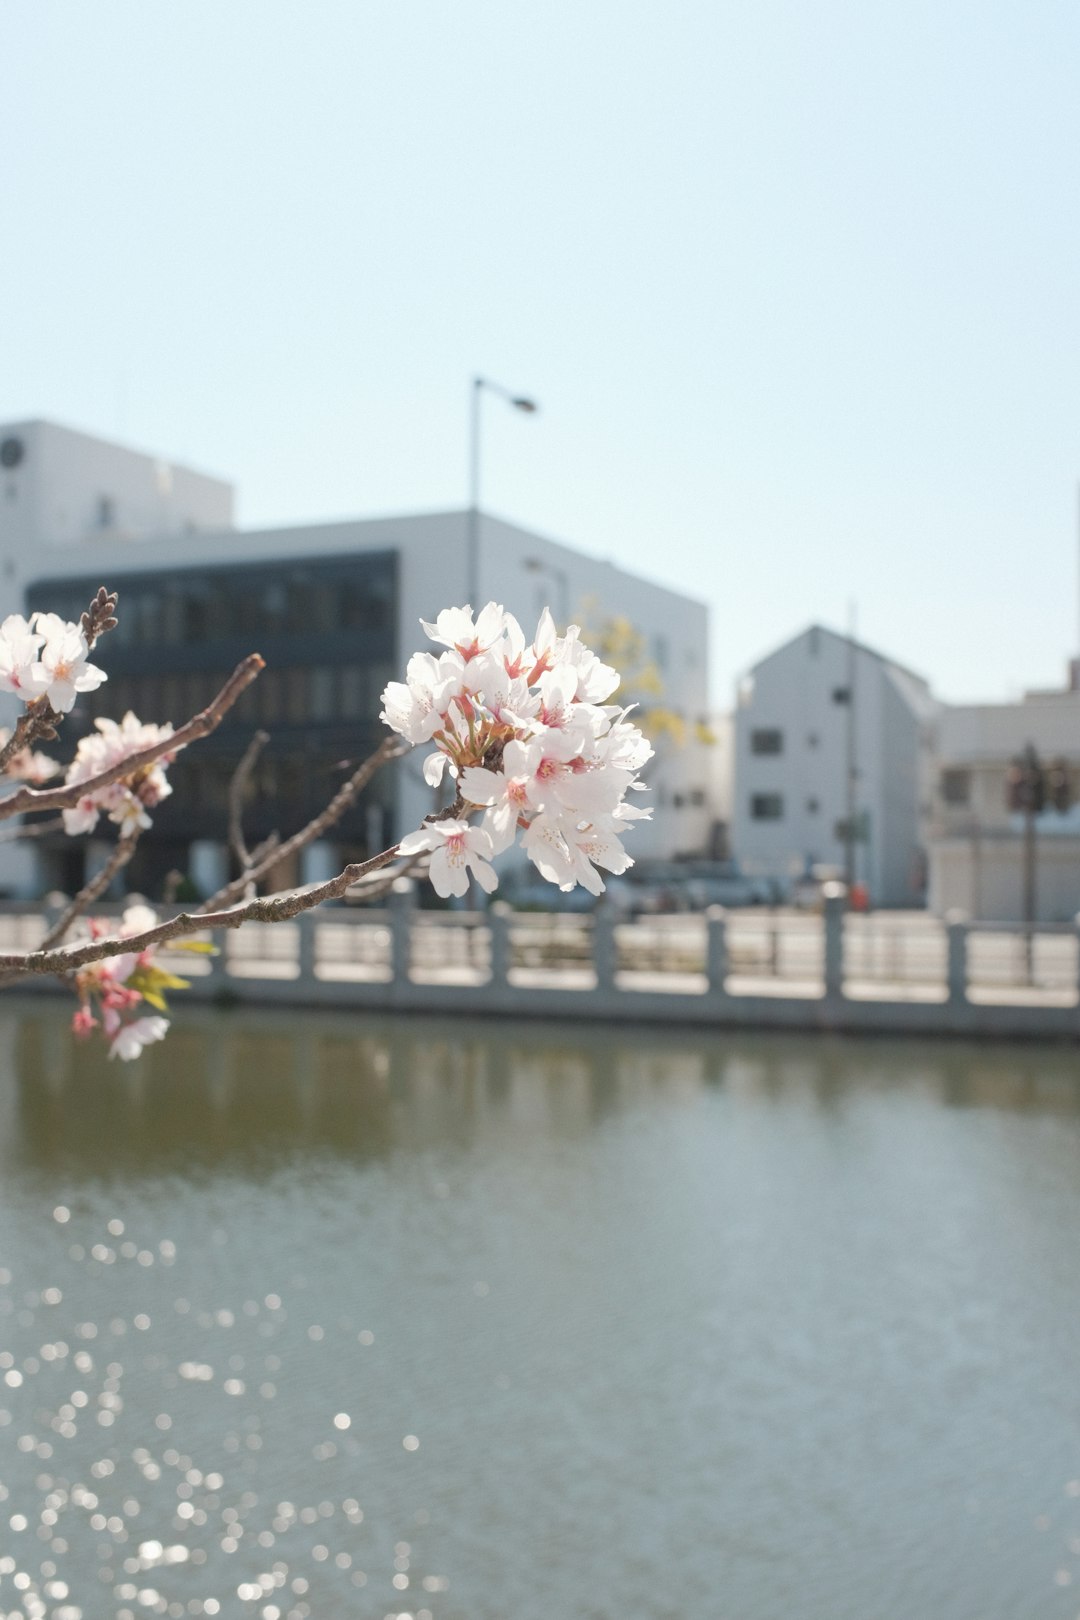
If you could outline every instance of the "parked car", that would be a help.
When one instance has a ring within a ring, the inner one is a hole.
[[[823,904],[823,892],[826,884],[842,880],[843,874],[840,868],[823,864],[814,866],[796,880],[792,888],[792,904],[800,910],[821,911]]]
[[[580,886],[565,892],[541,877],[531,867],[508,874],[500,883],[499,890],[493,898],[503,900],[517,910],[588,912],[596,905],[596,897],[586,889]]]

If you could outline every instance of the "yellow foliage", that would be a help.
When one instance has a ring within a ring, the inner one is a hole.
[[[165,989],[185,989],[190,987],[190,982],[153,965],[144,965],[140,964],[125,982],[127,986],[139,992],[145,1000],[160,1011],[167,1011],[167,1005],[164,994]]]
[[[647,709],[643,716],[643,728],[651,741],[655,742],[665,736],[670,737],[677,747],[684,747],[687,740],[687,728],[685,718],[675,711],[661,707]]]
[[[624,616],[599,617],[597,598],[591,597],[583,601],[580,616],[583,622],[582,639],[602,660],[620,671],[621,679],[618,695],[620,701],[663,697],[664,682],[656,662],[649,657],[647,638],[640,629]],[[654,742],[669,737],[676,747],[683,747],[691,739],[708,746],[715,745],[716,738],[705,722],[695,722],[691,728],[683,715],[661,704],[654,706],[645,705],[637,718],[645,734]]]

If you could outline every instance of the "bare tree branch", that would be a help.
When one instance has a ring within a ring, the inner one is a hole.
[[[131,775],[165,755],[174,753],[214,731],[229,709],[265,666],[262,656],[254,652],[239,664],[211,704],[174,733],[116,763],[97,775],[81,782],[50,789],[21,789],[0,802],[0,819],[31,811],[57,810],[74,807],[81,799]]]
[[[229,904],[243,896],[249,883],[256,882],[280,861],[288,858],[318,838],[337,822],[384,763],[405,753],[408,749],[395,738],[389,736],[357,769],[332,798],[324,809],[301,830],[265,855],[255,864],[204,902],[202,911]]]
[[[24,749],[28,749],[38,742],[55,740],[58,734],[55,726],[60,719],[44,696],[30,703],[16,721],[10,737],[0,750],[0,772],[4,771],[12,758]]]
[[[134,936],[99,938],[73,946],[0,956],[0,983],[28,974],[67,974],[100,960],[127,952],[140,953],[150,947],[164,945],[170,940],[206,930],[235,929],[248,922],[279,923],[343,895],[348,888],[369,873],[387,867],[398,855],[397,844],[364,862],[347,865],[335,878],[303,890],[249,900],[244,904],[217,912],[182,913]]]
[[[231,779],[228,792],[229,816],[229,842],[244,873],[254,864],[244,838],[242,822],[244,802],[254,766],[269,740],[269,733],[260,730],[255,733],[236,768]]]
[[[79,916],[106,891],[112,880],[129,862],[135,850],[141,829],[120,838],[105,865],[77,894],[57,922],[40,943],[38,949],[43,951],[58,944],[63,939]]]

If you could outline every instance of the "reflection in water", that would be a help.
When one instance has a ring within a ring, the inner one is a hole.
[[[241,1161],[251,1174],[312,1151],[358,1160],[439,1143],[474,1144],[531,1125],[574,1135],[658,1091],[671,1101],[692,1102],[705,1087],[726,1087],[739,1096],[788,1101],[806,1097],[825,1108],[876,1087],[911,1087],[948,1105],[1080,1114],[1080,1062],[1071,1049],[967,1043],[930,1043],[747,1035],[683,1037],[649,1028],[620,1033],[587,1025],[559,1035],[547,1027],[494,1024],[481,1035],[465,1024],[430,1019],[194,1011],[137,1065],[111,1064],[96,1046],[80,1046],[51,1009],[30,1011],[0,1013],[0,1053],[12,1054],[4,1069],[16,1076],[15,1115],[4,1132],[0,1151],[10,1162],[73,1174],[148,1174]]]
[[[838,1620],[1074,1620],[1080,1577],[1080,1403],[1073,1365],[1080,1322],[1080,1061],[1069,1050],[577,1029],[257,1012],[185,1012],[167,1042],[125,1067],[71,1044],[62,1013],[38,1002],[5,1004],[0,1032],[0,1616],[23,1620],[254,1615],[264,1620],[401,1615],[417,1620],[625,1619]]]

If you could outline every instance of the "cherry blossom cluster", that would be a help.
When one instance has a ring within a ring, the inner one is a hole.
[[[515,617],[491,602],[474,618],[472,607],[446,609],[422,628],[442,652],[418,652],[408,661],[405,683],[391,682],[383,693],[382,721],[415,745],[435,744],[423,767],[426,781],[437,787],[448,770],[458,789],[453,812],[427,822],[398,845],[402,856],[431,851],[430,878],[439,895],[462,895],[467,891],[470,870],[484,891],[493,892],[498,880],[490,859],[508,849],[520,834],[521,847],[545,879],[568,891],[579,884],[598,895],[605,887],[598,868],[617,875],[633,864],[621,841],[633,822],[652,813],[633,804],[627,794],[644,787],[637,774],[654,752],[624,708],[609,703],[621,677],[582,643],[577,625],[560,637],[546,608],[529,644]]]
[[[120,828],[122,834],[129,835],[152,825],[148,811],[173,792],[165,773],[175,755],[165,755],[152,764],[142,766],[132,774],[80,798],[76,806],[63,812],[65,831],[71,836],[91,832],[103,812]],[[81,739],[64,781],[71,786],[92,779],[123,760],[172,735],[173,726],[140,722],[130,710],[119,723],[103,717],[96,721],[96,731]]]
[[[8,615],[0,624],[0,691],[10,692],[28,704],[45,697],[56,714],[68,714],[73,707],[78,694],[94,690],[106,680],[106,673],[87,661],[89,649],[86,637],[80,627],[52,613],[36,612],[28,620],[19,614]]]
[[[169,1020],[159,1013],[131,1016],[142,1003],[164,1009],[163,991],[167,988],[185,988],[187,983],[157,966],[153,948],[138,953],[125,952],[85,966],[74,975],[79,1004],[71,1023],[76,1037],[87,1039],[100,1026],[110,1057],[127,1061],[138,1057],[145,1046],[163,1039],[169,1028]],[[133,937],[156,925],[158,918],[149,907],[136,903],[125,910],[118,929],[112,919],[95,919],[88,922],[89,938],[97,938],[116,933],[120,938]]]

